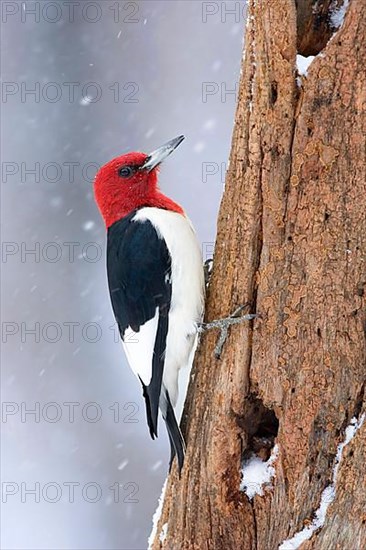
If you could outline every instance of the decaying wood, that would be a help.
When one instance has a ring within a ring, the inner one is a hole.
[[[365,410],[366,349],[365,289],[366,285],[366,15],[364,0],[350,0],[345,22],[313,62],[306,77],[301,77],[301,87],[296,80],[297,16],[294,0],[257,0],[251,4],[246,35],[246,46],[228,175],[220,211],[213,272],[207,299],[206,321],[225,317],[247,301],[263,317],[231,327],[220,361],[213,354],[218,334],[214,329],[204,334],[196,357],[185,410],[183,425],[188,445],[186,460],[181,480],[173,466],[153,548],[181,549],[273,550],[311,521],[325,487],[331,482],[336,452],[351,418]],[[338,474],[335,500],[328,508],[325,524],[300,548],[322,550],[359,550],[366,546],[365,494],[366,421],[344,451]],[[263,457],[267,443],[279,445],[273,487],[251,501],[239,489],[242,458],[254,452]],[[168,525],[166,537],[159,537],[164,523]]]
[[[298,53],[304,56],[316,55],[325,47],[335,30],[335,17],[344,5],[344,0],[295,0],[297,17],[297,47]]]

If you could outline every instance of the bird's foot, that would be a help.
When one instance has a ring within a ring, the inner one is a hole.
[[[248,303],[243,305],[238,308],[228,317],[221,319],[216,320],[206,323],[200,323],[198,326],[198,331],[202,333],[207,330],[214,329],[220,329],[220,335],[217,341],[214,352],[216,358],[220,359],[224,345],[228,336],[228,333],[230,326],[235,325],[241,323],[245,321],[250,321],[260,316],[257,314],[247,314],[239,316],[242,311],[250,305]]]

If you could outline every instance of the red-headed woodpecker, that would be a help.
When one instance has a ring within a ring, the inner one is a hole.
[[[171,464],[176,454],[180,471],[183,465],[185,444],[174,413],[178,395],[178,375],[180,368],[188,364],[196,340],[197,326],[202,317],[204,298],[204,276],[200,248],[191,223],[180,206],[160,192],[157,181],[159,164],[183,141],[184,136],[178,136],[149,155],[138,152],[129,153],[111,160],[98,171],[95,181],[95,198],[108,230],[107,245],[107,267],[109,290],[113,309],[129,364],[141,382],[146,405],[147,421],[152,439],[157,436],[158,412],[159,407],[168,431],[171,448]]]

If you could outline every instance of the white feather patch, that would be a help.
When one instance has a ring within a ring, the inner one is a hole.
[[[134,373],[141,378],[142,382],[147,386],[149,385],[152,375],[152,363],[159,316],[158,308],[156,308],[156,312],[154,317],[141,326],[139,332],[135,332],[130,328],[128,328],[125,334],[123,345],[129,364]]]

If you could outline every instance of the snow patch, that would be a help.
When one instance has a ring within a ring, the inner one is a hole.
[[[253,70],[253,74],[251,75],[250,86],[250,93],[249,110],[251,113],[253,109],[254,93],[254,83],[257,63],[256,62],[255,50],[256,46],[255,35],[255,20],[254,15],[251,14],[253,9],[255,8],[255,0],[248,0],[247,8],[246,21],[246,29],[245,34],[249,33],[249,30],[252,30],[253,36],[251,43],[251,51],[249,52],[249,56],[251,59]],[[243,61],[247,52],[244,46],[242,54]],[[242,76],[242,67],[240,73]]]
[[[119,472],[120,471],[124,470],[124,469],[128,464],[128,459],[126,459],[120,463],[118,467]]]
[[[159,538],[160,542],[164,542],[166,538],[167,535],[168,523],[165,523],[162,528]]]
[[[95,222],[91,220],[87,221],[83,224],[83,230],[85,231],[89,231],[94,228],[95,224]]]
[[[51,199],[49,203],[52,207],[56,208],[60,207],[63,203],[63,201],[62,197],[58,196],[56,196]]]
[[[93,97],[86,95],[80,99],[79,104],[82,106],[86,106],[90,105],[93,101]]]
[[[305,57],[301,55],[298,54],[296,57],[297,68],[298,72],[301,75],[305,75],[306,77],[308,69],[315,57],[316,56],[311,56]]]
[[[158,523],[160,519],[162,511],[164,499],[167,486],[167,478],[164,483],[160,497],[158,503],[158,505],[152,519],[153,525],[151,533],[148,539],[148,550],[152,549],[151,548],[157,533],[157,529]],[[164,529],[164,525],[163,527],[162,531]],[[160,536],[161,538],[161,533]]]
[[[213,129],[216,125],[216,120],[212,118],[207,120],[206,121],[203,126],[204,130],[209,130]]]
[[[323,527],[326,517],[327,510],[330,504],[334,501],[336,494],[336,481],[344,447],[352,440],[358,430],[362,425],[365,419],[365,413],[363,413],[358,421],[356,417],[352,418],[350,423],[345,432],[345,438],[343,442],[338,445],[331,485],[327,486],[322,493],[319,508],[315,511],[315,516],[311,524],[307,526],[291,538],[286,540],[280,545],[278,550],[297,550],[305,540],[309,540],[314,532]]]
[[[278,445],[275,445],[272,451],[271,455],[267,461],[262,461],[258,456],[253,455],[242,464],[242,480],[240,486],[240,490],[246,493],[246,494],[251,501],[256,494],[263,496],[264,492],[262,486],[270,484],[272,479],[275,477],[275,469],[273,465],[278,456]]]
[[[150,471],[156,471],[163,465],[163,461],[162,460],[158,460],[155,464],[152,465],[150,469],[152,470]]]
[[[155,132],[155,128],[149,128],[145,134],[145,138],[147,139],[151,137]]]
[[[113,500],[112,496],[110,495],[108,495],[105,500],[104,503],[105,501],[105,506],[110,506],[112,504]]]
[[[349,0],[344,0],[343,4],[341,6],[337,7],[331,12],[330,19],[331,24],[334,28],[338,30],[343,24],[349,3]]]
[[[240,32],[242,28],[241,24],[238,24],[234,25],[231,29],[230,34],[234,36],[239,33],[239,30]]]
[[[199,141],[194,145],[193,150],[196,153],[201,153],[205,148],[205,143],[203,141]]]

